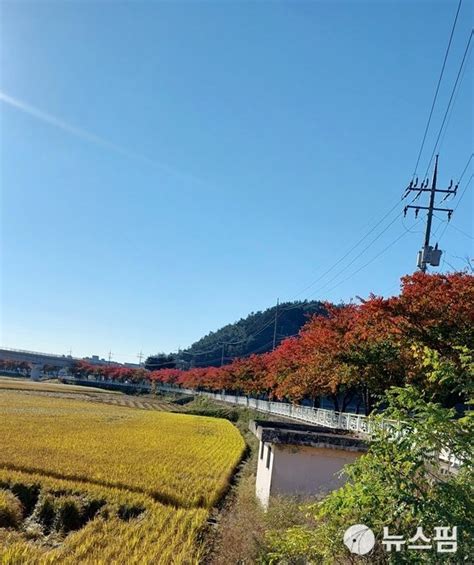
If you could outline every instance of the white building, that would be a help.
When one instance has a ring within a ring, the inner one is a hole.
[[[345,480],[338,475],[344,465],[353,461],[368,449],[365,440],[357,436],[338,430],[307,425],[265,421],[255,421],[250,423],[250,428],[260,441],[256,483],[256,496],[266,509],[273,494],[304,495],[322,495],[342,485]]]

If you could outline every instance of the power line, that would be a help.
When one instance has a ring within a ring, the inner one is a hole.
[[[337,261],[321,275],[300,291],[294,298],[300,295],[321,280],[350,255],[370,234],[374,232],[393,211],[397,208],[399,203],[397,202],[370,230]],[[444,71],[462,1],[460,0],[457,10],[446,52],[427,124],[417,160],[414,176],[416,172],[423,149],[429,127]],[[222,346],[223,352],[226,345],[236,345],[244,342],[261,333],[273,324],[276,324],[280,313],[300,306],[298,305],[285,308],[280,312],[276,311],[274,320],[269,321],[259,330],[239,341],[220,344],[214,348],[207,351],[197,352],[182,352],[185,354],[194,356],[201,355],[206,355],[213,352]],[[472,31],[466,48],[443,120],[430,161],[431,162],[435,152],[454,96],[470,45],[472,35]],[[399,217],[398,215],[349,263],[319,289],[315,292],[318,292],[334,281],[375,243],[389,228]],[[378,255],[350,276],[349,278],[364,268],[379,256]],[[412,202],[418,198],[421,193],[421,191],[413,198]],[[336,288],[337,286],[349,279],[345,279],[336,284]],[[388,246],[387,249],[402,237],[400,236],[397,240]],[[409,232],[404,225],[405,231],[404,235]],[[222,353],[221,360],[225,357]],[[425,176],[425,178],[429,168],[429,164]],[[381,253],[386,252],[383,249]]]
[[[458,269],[456,268],[450,263],[445,259],[444,258],[445,263],[454,271],[458,271]]]
[[[444,127],[451,105],[464,65],[471,43],[472,38],[474,31],[471,30],[466,46],[461,63],[459,68],[455,82],[453,86],[446,110],[433,149],[424,177],[425,179],[427,175],[437,149],[440,137]]]
[[[333,288],[335,288],[350,279],[373,262],[382,255],[390,248],[406,235],[408,232],[405,231],[376,255],[346,278],[336,284]],[[268,342],[247,353],[239,358],[245,358],[264,350],[274,343],[274,338]],[[195,366],[203,365],[208,366],[216,362],[220,361],[223,366],[223,359],[230,360],[236,359],[233,357],[223,357],[221,354],[221,357],[210,360],[205,360],[201,362],[197,362]],[[279,310],[274,319],[271,323],[275,323],[275,319],[285,311],[293,307],[290,307],[285,309]],[[294,337],[300,333],[299,329],[296,333],[284,336],[284,339]],[[377,237],[377,239],[393,224],[393,220]],[[376,240],[374,240],[365,248],[367,249]],[[419,220],[413,225],[415,226],[422,220]],[[251,334],[249,339],[255,335],[257,334]],[[220,344],[219,347],[221,347],[226,344]]]
[[[271,340],[263,345],[249,352],[248,352],[243,356],[240,358],[246,358],[250,356],[265,350],[265,349],[269,348],[270,344],[271,346],[273,342],[273,340]]]
[[[321,275],[300,291],[292,298],[294,299],[313,286],[327,275],[345,259],[362,243],[385,221],[399,205],[399,200],[398,200],[371,229],[366,233],[339,259]],[[257,331],[252,332],[248,337],[236,342],[227,342],[226,345],[236,345],[249,340],[258,335],[277,322],[282,313],[296,308],[300,308],[301,304],[297,304],[284,308],[278,309],[275,314],[274,318],[268,321]],[[373,245],[391,226],[401,216],[401,212],[350,262],[333,277],[320,288],[316,292],[326,287],[331,282],[336,279]],[[218,350],[223,345],[219,343],[216,347],[210,350],[201,352],[183,351],[182,353],[193,356],[196,355],[203,355],[211,353]]]
[[[370,234],[374,232],[379,225],[400,205],[398,200],[389,211],[361,238],[338,260],[328,269],[321,275],[307,286],[299,292],[293,298],[300,296],[304,292],[313,286],[328,274],[353,252]]]
[[[474,273],[474,259],[471,259],[468,255],[463,257],[453,255],[450,253],[449,255],[453,258],[461,261],[466,264],[465,265],[464,269],[468,268],[471,273]]]
[[[258,331],[254,332],[245,338],[235,342],[225,342],[217,344],[215,348],[198,352],[186,351],[182,351],[183,354],[194,356],[209,354],[228,345],[236,345],[249,340],[258,335],[277,321],[279,316],[284,312],[302,306],[298,304],[281,309],[276,310],[274,318],[265,323]],[[367,245],[362,250],[356,257],[320,288],[314,292],[319,292],[336,279],[361,256],[382,236],[401,215],[400,213]],[[329,269],[322,275],[317,280],[321,279],[343,260],[379,226],[393,211],[399,204],[398,200],[397,202],[355,245]],[[333,287],[336,288],[354,276],[369,265],[396,243],[405,235],[410,232],[405,228],[405,232],[374,257]],[[244,355],[246,357],[266,348],[276,340],[273,340]],[[198,365],[209,364],[219,361],[223,362],[223,354],[222,357],[195,363]],[[169,363],[164,363],[160,364],[148,364],[148,366],[156,366],[165,365]],[[288,338],[299,334],[297,333],[284,337]],[[469,160],[462,174],[463,175],[469,163]],[[419,225],[418,220],[412,227]],[[224,356],[225,360],[233,358]],[[309,288],[313,283],[306,288]]]
[[[473,178],[474,174],[471,174],[471,175],[459,197],[458,201],[453,211],[455,212],[456,211],[470,184]],[[445,226],[438,239],[438,242],[440,242],[450,224],[449,221]],[[471,156],[460,178],[462,178],[467,169],[467,167],[469,164],[472,157],[472,154]],[[460,232],[459,228],[454,228],[459,230]]]
[[[452,104],[451,109],[449,112],[443,133],[442,134],[438,148],[439,153],[442,147],[452,118],[455,111],[455,106],[462,88],[463,81],[467,70],[469,67],[469,59],[472,52],[472,48],[468,53],[464,67],[459,82],[457,90],[455,93]]]
[[[278,311],[279,305],[279,298],[277,298],[276,308],[275,313],[274,325],[273,340],[273,350],[274,350],[276,346],[277,332]]]
[[[421,144],[416,163],[413,174],[413,178],[415,178],[422,153],[424,146],[431,121],[434,109],[439,91],[447,60],[451,45],[458,17],[462,2],[462,0],[459,0],[457,9],[451,31],[442,66],[431,107],[427,123],[425,129]]]
[[[472,174],[466,184],[463,191],[462,191],[458,201],[455,207],[454,206],[454,211],[456,211],[464,195],[465,195],[468,188],[471,183],[472,179],[472,178],[474,175],[474,174]]]
[[[474,237],[469,234],[461,229],[454,225],[451,225],[451,227],[460,233],[464,235],[468,238],[472,240],[474,239]]]
[[[182,351],[182,353],[193,356],[196,355],[202,355],[211,353],[219,349],[223,346],[227,346],[238,345],[247,341],[248,341],[261,333],[271,326],[275,324],[275,316],[264,324],[258,331],[254,331],[243,339],[238,341],[228,342],[223,342],[216,345],[216,347],[207,351],[195,353],[191,351]],[[277,307],[276,314],[277,318],[280,314]],[[282,311],[289,309],[288,308]]]
[[[213,348],[206,351],[202,351],[194,352],[183,350],[182,349],[181,354],[197,356],[206,355],[212,353],[221,347],[221,343],[220,343]]]
[[[463,170],[458,180],[458,184],[460,184],[464,176],[474,155],[474,153],[471,153]]]
[[[346,278],[336,284],[333,288],[336,288],[345,282],[346,282],[352,278],[357,274],[379,258],[382,255],[392,247],[408,233],[405,231],[378,253],[363,265],[356,270],[350,275]],[[284,338],[286,339],[297,336],[301,332],[299,331],[294,334],[289,335]],[[421,218],[413,225],[415,226],[421,222]]]
[[[370,243],[363,248],[354,258],[331,278],[322,285],[315,290],[312,295],[321,291],[325,289],[329,284],[333,282],[343,273],[359,258],[389,229],[401,215],[401,211],[387,226],[372,239]]]
[[[384,221],[399,205],[398,200],[383,217],[354,245],[337,261],[324,273],[304,289],[294,296],[294,298],[315,284],[330,272],[346,258],[381,225]],[[332,278],[314,292],[318,292],[323,289],[329,284],[340,276],[344,272],[376,242],[393,224],[401,215],[401,211],[381,232],[377,234],[375,238],[371,240],[369,244],[364,247],[361,252]],[[269,321],[257,332],[253,332],[247,339],[254,337],[272,325],[276,324],[279,316],[285,312],[297,308],[301,308],[299,304],[276,310],[274,319]],[[272,343],[276,340],[273,340],[269,343]],[[248,355],[255,352],[250,352]]]
[[[401,239],[409,232],[405,231],[400,235],[371,259],[355,271],[345,279],[336,284],[333,288],[336,288],[345,282],[346,282],[376,260]],[[420,220],[414,225],[416,225],[422,220]]]
[[[471,153],[459,178],[457,184],[460,185],[465,174],[469,166],[474,155],[473,153]],[[469,186],[472,179],[474,175],[471,175],[462,192],[454,209],[456,211]],[[439,238],[438,237],[438,242],[440,242],[450,224],[446,222],[446,224]],[[458,227],[454,229],[459,229]]]
[[[194,366],[197,367],[202,366],[207,367],[212,365],[212,363],[220,362],[221,361],[221,357],[220,357],[209,360],[205,360],[200,362],[194,362]]]
[[[416,173],[423,150],[435,106],[446,65],[460,10],[463,0],[459,0],[458,6],[456,12],[449,39],[434,96],[417,159],[413,176],[415,178]],[[368,232],[337,261],[332,266],[316,279],[298,293],[295,298],[313,286],[321,280],[343,261],[382,223],[392,212],[398,205],[398,201],[369,232]],[[367,246],[353,261],[346,266],[348,267],[368,249]],[[327,282],[325,286],[334,280],[341,273],[345,271],[345,268],[337,275]],[[453,90],[457,89],[456,88],[458,80],[457,79]],[[465,56],[461,65],[461,70],[464,63]],[[439,136],[436,144],[436,146],[439,140]],[[451,99],[448,108],[451,104]],[[444,126],[444,120],[442,126]]]
[[[448,225],[453,229],[464,235],[470,239],[474,239],[474,237],[458,227],[450,223]],[[438,241],[438,243],[440,239],[444,232],[448,226],[445,226],[445,229],[441,235]],[[437,216],[434,216],[439,219],[441,219]]]

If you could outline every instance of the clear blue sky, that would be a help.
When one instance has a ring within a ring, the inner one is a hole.
[[[1,93],[2,345],[78,355],[112,353],[117,361],[134,361],[138,352],[170,351],[186,346],[209,331],[280,301],[293,298],[344,254],[397,202],[411,177],[457,5],[455,0],[438,2],[90,2],[1,2]],[[413,215],[404,222],[412,230],[364,269],[349,277],[405,232],[399,206],[363,244],[396,219],[372,246],[331,283],[330,279],[355,258],[364,245],[299,297],[347,301],[358,295],[396,293],[399,277],[415,270],[416,253],[422,242],[422,223],[413,228]],[[459,176],[472,150],[472,53],[440,149],[440,186]],[[464,0],[420,170],[425,171],[472,24],[472,3]],[[462,256],[472,255],[472,182],[442,239],[447,261],[457,269],[465,266]]]

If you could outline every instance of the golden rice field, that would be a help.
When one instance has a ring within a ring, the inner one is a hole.
[[[0,390],[20,390],[36,392],[72,393],[89,394],[87,393],[112,394],[120,396],[121,392],[112,391],[108,391],[98,388],[92,387],[87,387],[46,381],[45,382],[33,381],[22,378],[4,377],[0,377]]]
[[[228,421],[204,417],[135,409],[66,398],[51,397],[0,388],[0,564],[33,563],[198,563],[200,554],[199,539],[210,509],[223,493],[244,449],[244,442],[238,430]],[[9,514],[2,514],[2,492],[7,501],[14,495],[14,506],[21,503],[22,517],[16,527],[2,527],[1,521]]]
[[[149,410],[170,411],[170,407],[175,412],[180,410],[179,404],[170,404],[170,401],[159,396],[155,397],[147,396],[131,396],[118,391],[108,390],[98,388],[90,386],[83,386],[59,383],[54,381],[38,382],[30,381],[26,379],[17,379],[9,377],[0,377],[0,391],[5,390],[20,390],[27,394],[45,395],[66,398],[73,398],[121,406],[125,406]]]

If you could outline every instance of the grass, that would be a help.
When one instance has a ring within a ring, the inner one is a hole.
[[[22,496],[23,520],[18,528],[0,528],[0,562],[5,564],[28,563],[196,563],[200,559],[199,538],[212,506],[220,499],[245,448],[244,442],[239,432],[229,421],[208,417],[134,409],[76,399],[45,395],[30,387],[41,383],[19,383],[28,385],[28,390],[0,387],[0,418],[2,425],[0,460],[0,488]],[[101,501],[100,510],[84,522],[84,508],[94,507],[96,501]],[[66,532],[72,524],[82,524],[76,531]]]

